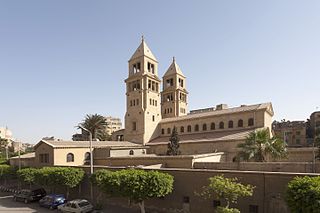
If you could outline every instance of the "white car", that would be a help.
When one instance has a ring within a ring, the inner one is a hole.
[[[85,213],[93,211],[93,206],[87,200],[81,199],[77,199],[75,200],[69,201],[66,203],[62,205],[58,206],[58,210],[64,212],[81,213]]]

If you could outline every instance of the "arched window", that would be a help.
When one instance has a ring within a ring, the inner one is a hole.
[[[169,128],[167,128],[167,134],[171,134],[171,129]]]
[[[220,122],[219,125],[219,129],[224,129],[224,122]]]
[[[211,124],[211,130],[215,130],[215,123],[213,121]]]
[[[90,161],[90,152],[86,152],[84,156],[84,160],[86,161]]]
[[[231,119],[228,123],[228,128],[233,128],[233,121]]]
[[[187,127],[187,131],[190,132],[191,132],[191,125],[188,125]]]
[[[199,125],[197,123],[195,126],[195,132],[198,132],[199,130]]]
[[[162,127],[161,133],[164,134],[165,134],[165,131]]]
[[[243,127],[243,121],[244,120],[240,119],[238,121],[238,127]]]
[[[184,133],[184,127],[182,125],[180,128],[180,132],[183,133]]]
[[[249,118],[248,121],[248,126],[253,126],[254,124],[254,119],[253,118]]]
[[[129,153],[129,155],[134,155],[134,151],[132,150],[130,150]]]
[[[202,129],[203,131],[207,131],[207,124],[203,124]]]
[[[70,153],[68,153],[67,156],[67,162],[74,162],[74,154]]]

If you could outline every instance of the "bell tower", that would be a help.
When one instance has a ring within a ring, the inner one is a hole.
[[[125,140],[138,143],[145,144],[158,135],[157,134],[158,123],[161,121],[160,85],[161,81],[158,77],[158,64],[157,60],[142,37],[141,43],[129,61],[129,70],[128,77],[125,81],[126,85],[126,104],[125,127]]]
[[[186,78],[183,74],[180,68],[176,62],[174,56],[172,63],[163,77],[163,90],[161,94],[162,98],[161,107],[162,118],[176,117],[188,114],[187,113],[187,95],[188,93],[186,89]]]

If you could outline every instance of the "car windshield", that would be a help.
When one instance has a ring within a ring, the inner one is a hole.
[[[82,201],[78,203],[79,208],[80,207],[84,207],[89,205],[91,204],[87,201]]]

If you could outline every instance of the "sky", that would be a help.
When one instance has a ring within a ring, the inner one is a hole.
[[[36,143],[43,137],[48,136],[69,140],[77,130],[75,126],[84,119],[85,115],[95,113],[123,118],[125,113],[125,85],[124,81],[128,74],[128,61],[140,43],[143,34],[146,42],[159,62],[159,77],[162,77],[174,57],[187,78],[186,86],[189,93],[189,109],[194,109],[210,107],[223,103],[233,106],[268,102],[272,102],[275,113],[274,120],[306,120],[320,105],[320,1],[272,0],[267,1],[245,0],[240,1],[232,0],[225,1],[209,0],[198,1],[166,0],[160,1],[140,0],[134,1],[112,0],[54,0],[0,0],[0,127],[8,126],[15,138],[23,142]]]

